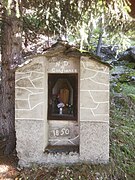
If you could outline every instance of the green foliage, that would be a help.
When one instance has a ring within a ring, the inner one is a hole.
[[[130,82],[132,78],[132,74],[135,74],[135,71],[134,73],[132,72],[133,73],[128,72],[124,72],[126,73],[122,73],[119,78],[119,82],[123,83],[124,82]]]
[[[131,62],[130,62],[126,64],[127,67],[131,69],[135,69],[135,63]],[[133,75],[134,77],[135,75],[135,71]]]
[[[134,152],[135,146],[135,140],[134,142],[135,136],[135,120],[134,122],[135,116],[135,110],[134,112],[135,104],[135,86],[131,84],[127,83],[120,83],[121,89],[121,91],[120,96],[115,97],[112,93],[112,97],[114,100],[114,104],[112,104],[111,109],[111,117],[110,121],[111,123],[110,134],[111,142],[110,151],[112,159],[117,166],[117,170],[123,172],[122,174],[124,175],[123,179],[134,179],[135,175],[135,150]]]
[[[120,93],[122,91],[121,84],[119,81],[117,84],[116,82],[114,86],[113,87],[114,91],[118,93]]]
[[[127,46],[127,39],[123,38],[124,33],[118,35],[118,32],[129,32],[130,29],[135,30],[134,22],[129,15],[130,9],[130,4],[128,0],[115,1],[99,0],[48,0],[43,1],[41,0],[23,0],[22,3],[23,8],[24,28],[25,33],[28,34],[28,28],[36,33],[41,33],[50,36],[55,35],[64,36],[68,36],[72,35],[78,37],[74,40],[81,41],[82,44],[92,47],[96,46],[99,33],[102,33],[104,38],[103,39],[104,43],[109,43],[113,37],[113,44],[119,41],[120,46]],[[16,9],[19,14],[19,1],[11,0],[12,1],[6,0],[8,1],[2,1],[3,6],[9,7],[10,2],[16,2]],[[83,25],[83,32],[79,32],[82,27]]]
[[[114,109],[111,114],[111,126],[112,128],[110,136],[111,138],[111,154],[113,159],[117,165],[117,168],[122,171],[125,175],[125,179],[127,178],[131,179],[130,178],[135,175],[134,173],[135,171],[135,160],[134,158],[135,154],[134,150],[135,146],[135,140],[134,142],[135,136],[135,124],[134,120],[135,114],[129,113],[128,108],[126,108],[122,106],[121,110],[119,110],[115,108]]]
[[[135,94],[128,94],[128,98],[129,96],[132,102],[133,101],[134,104],[135,102]]]
[[[120,49],[124,49],[130,46],[131,40],[125,35],[130,29],[134,30],[134,22],[128,14],[130,10],[129,4],[128,0],[114,1],[109,2],[105,0],[88,0],[84,1],[78,0],[53,0],[47,1],[35,0],[37,1],[29,0],[24,0],[22,3],[26,10],[24,14],[24,30],[26,34],[26,37],[28,37],[29,29],[36,33],[40,33],[44,34],[48,36],[56,36],[68,38],[69,42],[74,42],[80,45],[81,49],[84,48],[91,49],[95,50],[99,38],[99,34],[103,34],[103,44],[119,44]]]
[[[125,95],[126,96],[130,94],[134,94],[135,96],[135,86],[130,84],[130,85],[126,83],[125,82],[122,86],[124,96]]]

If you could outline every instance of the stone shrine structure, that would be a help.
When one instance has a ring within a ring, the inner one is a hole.
[[[34,163],[52,164],[63,163],[85,162],[85,161],[93,163],[107,163],[109,160],[109,65],[102,62],[99,58],[87,53],[81,53],[76,49],[63,42],[58,42],[42,54],[28,57],[25,63],[18,68],[16,72],[16,106],[15,112],[16,116],[15,123],[17,142],[16,147],[20,166],[28,166]]]

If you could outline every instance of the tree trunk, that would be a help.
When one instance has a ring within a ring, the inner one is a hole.
[[[99,56],[100,56],[100,53],[102,41],[102,33],[100,33],[99,36],[98,42],[96,50],[96,55]]]
[[[4,152],[4,154],[10,154],[15,148],[16,139],[15,136],[15,67],[20,63],[21,59],[21,31],[21,21],[16,17],[15,12],[14,12],[9,15],[6,9],[6,7],[3,12],[2,19],[2,40],[1,49],[2,55],[1,60],[2,58],[1,73],[1,88],[2,94],[1,111],[0,132],[0,136],[4,137],[5,140],[6,138],[6,146]]]

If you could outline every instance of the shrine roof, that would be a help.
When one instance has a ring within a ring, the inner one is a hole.
[[[89,57],[90,61],[92,58],[93,60],[105,65],[109,67],[110,68],[112,68],[112,66],[108,63],[104,61],[98,56],[91,52],[85,51],[81,51],[76,47],[72,45],[69,45],[67,41],[58,41],[50,47],[46,49],[44,49],[42,53],[36,54],[24,57],[25,61],[24,63],[19,66],[20,67],[25,66],[23,65],[29,64],[32,60],[34,58],[40,56],[44,56],[49,58],[50,57],[54,57],[60,55],[60,54],[70,58],[70,57],[74,57],[79,58],[85,56],[85,57]]]

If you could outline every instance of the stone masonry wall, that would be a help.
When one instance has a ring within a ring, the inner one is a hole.
[[[109,67],[105,66],[105,65],[93,60],[88,58],[89,57],[81,57],[80,72],[80,125],[80,157],[82,160],[94,162],[94,163],[99,162],[108,162],[109,158]]]
[[[17,143],[16,145],[17,155],[19,159],[19,165],[24,167],[29,166],[34,163],[53,164],[51,163],[58,164],[62,164],[78,162],[79,158],[78,152],[77,154],[72,152],[68,154],[58,154],[56,155],[44,153],[45,148],[48,143],[49,124],[47,118],[47,111],[48,99],[47,94],[48,88],[47,81],[48,63],[48,59],[41,55],[42,56],[36,56],[32,58],[32,61],[25,64],[16,71],[16,92],[15,90],[16,98],[16,113],[15,124]]]
[[[45,145],[45,132],[46,134],[45,130],[44,111],[44,66],[43,57],[38,57],[33,59],[35,60],[31,62],[18,69],[16,73],[16,87],[15,91],[16,99],[16,119],[15,123],[17,142],[17,151],[19,159],[27,162],[28,160],[29,159],[34,158],[32,159],[37,159],[39,155],[43,152]]]
[[[80,161],[88,161],[96,163],[101,162],[108,162],[109,158],[109,67],[87,57],[82,57],[80,60],[80,72],[80,80],[79,84],[80,88],[78,91],[80,96],[79,101],[78,124],[80,128],[80,153],[61,154],[54,155],[44,153],[45,148],[48,143],[48,128],[49,124],[47,118],[48,93],[47,80],[47,76],[49,65],[48,66],[49,61],[46,57],[41,55],[42,56],[35,56],[32,61],[27,64],[25,64],[16,71],[16,116],[15,123],[17,142],[16,148],[20,166],[26,166],[32,163],[42,163],[46,164],[53,163],[72,163]],[[67,69],[67,63],[65,63],[66,67]]]

